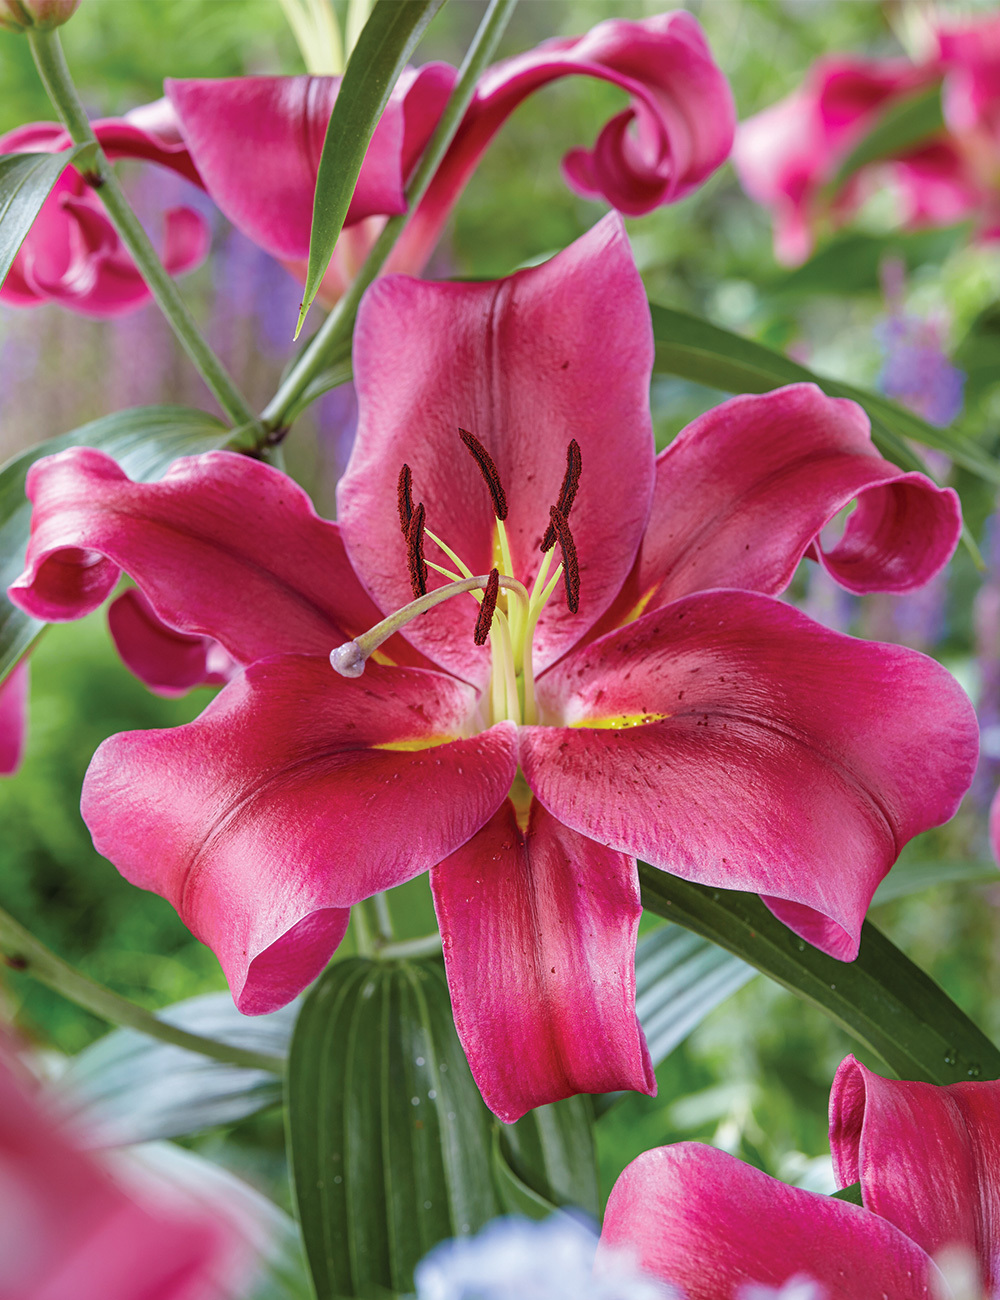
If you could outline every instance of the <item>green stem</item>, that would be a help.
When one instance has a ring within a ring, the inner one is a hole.
[[[73,142],[95,146],[94,170],[88,169],[87,179],[100,197],[119,236],[131,255],[161,310],[225,414],[236,425],[257,425],[257,419],[252,409],[206,341],[130,206],[111,166],[97,141],[68,70],[57,30],[47,31],[33,28],[26,35],[41,79]]]
[[[386,895],[381,892],[374,895],[372,900],[377,921],[379,939],[379,943],[383,946],[392,942],[394,938],[394,929]]]
[[[442,951],[442,940],[440,934],[434,934],[415,939],[386,944],[380,948],[378,955],[385,960],[413,958],[434,955]]]
[[[281,1074],[285,1064],[282,1058],[252,1051],[187,1032],[163,1020],[84,975],[55,954],[0,908],[0,956],[9,968],[27,974],[98,1017],[113,1024],[127,1027],[173,1045],[228,1064]]]
[[[262,414],[262,421],[268,429],[280,428],[296,405],[300,396],[338,353],[338,347],[349,338],[362,295],[380,272],[412,214],[416,210],[455,134],[475,91],[480,76],[492,57],[514,10],[517,0],[492,0],[466,55],[452,95],[407,190],[407,212],[389,219],[347,292],[336,304],[311,342],[305,349]]]

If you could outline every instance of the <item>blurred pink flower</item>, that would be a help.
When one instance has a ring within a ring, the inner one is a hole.
[[[74,1145],[16,1079],[12,1065],[0,1054],[0,1300],[180,1300],[219,1300],[216,1266],[228,1253],[231,1230],[220,1215],[208,1215],[203,1206],[182,1208],[160,1204],[156,1198],[131,1199],[94,1158]]]
[[[159,484],[132,484],[107,455],[77,448],[34,465],[27,488],[35,506],[26,572],[9,591],[17,605],[43,619],[75,619],[98,606],[126,569],[167,626],[217,640],[243,668],[195,723],[172,730],[117,735],[99,749],[86,780],[82,809],[97,846],[132,882],[162,893],[219,957],[241,1010],[259,1014],[285,1003],[319,973],[345,932],[351,904],[430,869],[458,1030],[485,1099],[504,1120],[571,1092],[654,1087],[634,1008],[634,944],[640,910],[636,856],[693,881],[756,892],[796,932],[839,958],[852,959],[872,893],[909,837],[950,817],[972,777],[978,738],[971,706],[949,674],[922,654],[830,633],[775,597],[808,553],[852,591],[919,587],[948,560],[960,533],[957,497],[879,457],[861,408],[804,384],[731,401],[699,418],[657,459],[647,404],[653,347],[648,305],[619,216],[610,216],[552,261],[493,284],[432,284],[397,275],[376,282],[361,303],[353,350],[360,425],[332,524],[319,519],[296,484],[260,462],[224,452],[178,461]],[[422,556],[422,535],[445,571],[505,573],[491,643],[465,590],[382,642],[362,677],[336,676],[328,661],[363,660],[355,639],[440,576]],[[823,525],[856,498],[843,538],[828,552],[817,543]],[[564,564],[539,545],[551,523]]]
[[[25,738],[28,684],[28,664],[22,661],[0,685],[0,776],[12,775],[18,770],[23,754]]]
[[[122,246],[97,194],[75,168],[69,166],[59,178],[17,255],[0,291],[0,301],[15,306],[31,306],[50,300],[88,317],[114,317],[138,307],[150,297],[149,291],[132,259]],[[182,142],[162,121],[150,130],[127,118],[94,122],[94,130],[110,159],[133,158],[161,165],[198,184],[198,178]],[[208,253],[209,233],[204,219],[191,208],[180,206],[165,212],[162,257],[168,273],[179,274],[198,265]],[[65,129],[56,123],[35,123],[20,127],[0,138],[0,155],[18,152],[60,152],[72,143]]]
[[[842,221],[856,206],[862,193],[856,177],[832,197],[825,193],[845,157],[889,103],[934,82],[939,73],[935,66],[917,67],[904,60],[874,60],[830,55],[816,62],[799,89],[769,108],[739,124],[732,158],[744,190],[756,201],[772,210],[776,258],[792,266],[805,260],[812,251],[817,225],[824,220]]]
[[[580,74],[611,82],[629,94],[631,105],[605,125],[593,149],[573,148],[564,161],[565,178],[578,193],[603,198],[627,215],[639,215],[692,193],[728,157],[736,117],[728,82],[714,62],[697,21],[680,10],[637,22],[615,19],[601,23],[583,37],[548,41],[531,52],[504,61],[486,72],[426,196],[395,249],[389,269],[419,272],[424,266],[449,215],[488,144],[512,111],[536,89],[563,76]],[[301,76],[166,81],[166,89],[181,131],[210,194],[238,228],[304,278],[317,169],[328,120],[339,89],[339,79]],[[370,145],[322,297],[328,303],[340,297],[389,216],[406,210],[405,185],[445,106],[457,74],[450,65],[435,63],[406,71],[395,88]]]
[[[783,1184],[718,1149],[691,1142],[644,1152],[623,1171],[609,1197],[600,1249],[633,1249],[643,1269],[682,1289],[688,1300],[743,1300],[749,1281],[784,1287],[780,1295],[797,1294],[795,1276],[809,1280],[823,1300],[871,1300],[876,1295],[898,1300],[933,1300],[948,1294],[935,1261],[960,1251],[978,1267],[981,1290],[992,1296],[1000,1278],[1000,1081],[962,1082],[947,1086],[883,1079],[849,1056],[837,1071],[830,1098],[830,1143],[839,1187],[860,1183],[864,1207]]]

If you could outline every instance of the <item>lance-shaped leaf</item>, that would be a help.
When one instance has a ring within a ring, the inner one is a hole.
[[[437,1241],[475,1232],[500,1209],[490,1178],[492,1126],[455,1033],[442,964],[438,961],[381,963],[350,958],[330,966],[306,999],[292,1042],[288,1082],[288,1118],[295,1188],[306,1249],[319,1300],[348,1296],[366,1299],[410,1291],[414,1266]]]
[[[995,863],[984,860],[909,860],[904,858],[898,862],[877,888],[873,900],[873,905],[887,903],[943,884],[1000,884],[1000,874]]]
[[[916,146],[944,128],[940,85],[934,85],[902,98],[890,100],[865,134],[854,146],[843,160],[830,184],[830,192],[835,192],[855,173],[867,164],[897,156]]]
[[[33,462],[72,446],[93,446],[113,456],[131,478],[149,482],[161,476],[176,458],[224,446],[233,432],[211,415],[192,408],[165,406],[132,408],[108,415],[36,446],[11,459],[0,471],[0,592],[4,592],[22,570],[31,521],[31,504],[25,496],[25,478]],[[4,595],[0,594],[0,681],[12,669],[44,625],[11,605]]]
[[[930,978],[869,922],[864,925],[858,959],[842,963],[806,943],[776,919],[757,896],[692,884],[644,865],[639,868],[644,906],[727,949],[816,1006],[875,1053],[900,1077],[940,1084],[972,1078],[1000,1078],[1000,1051]]]
[[[213,1126],[232,1123],[282,1100],[282,1080],[275,1073],[231,1065],[154,1039],[128,1028],[111,1032],[73,1058],[59,1081],[75,1124],[89,1143],[98,1146],[118,1146],[192,1134]],[[160,1019],[202,1036],[283,1058],[287,1054],[298,1010],[297,1002],[267,1016],[247,1017],[238,1012],[228,992],[191,998],[158,1012]]]
[[[872,439],[883,455],[902,468],[927,473],[926,465],[904,440],[910,439],[945,452],[952,460],[991,483],[1000,484],[1000,467],[975,444],[952,428],[936,428],[882,396],[837,381],[826,379],[766,346],[723,329],[692,315],[651,304],[656,354],[654,373],[674,375],[732,393],[762,393],[790,383],[805,381],[815,383],[830,396],[849,398],[863,405],[872,422]]]
[[[494,1171],[503,1208],[508,1212],[543,1218],[555,1208],[571,1206],[582,1209],[595,1219],[600,1217],[600,1199],[595,1142],[593,1132],[594,1114],[590,1097],[578,1095],[531,1111],[513,1125],[497,1124],[497,1140],[494,1147]]]
[[[346,216],[368,146],[393,87],[426,28],[445,0],[378,0],[351,54],[327,129],[317,175],[306,281],[297,329],[297,335],[329,265]]]
[[[20,153],[0,157],[0,286],[6,278],[16,255],[50,192],[67,165],[83,162],[86,154],[95,150],[94,145],[83,145],[58,153]]]

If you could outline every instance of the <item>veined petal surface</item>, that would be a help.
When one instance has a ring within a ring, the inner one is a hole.
[[[779,1287],[799,1274],[821,1283],[827,1300],[933,1300],[941,1277],[924,1251],[888,1221],[847,1202],[786,1185],[722,1151],[697,1143],[681,1143],[644,1152],[625,1169],[613,1188],[607,1205],[598,1256],[598,1271],[602,1251],[632,1249],[644,1270],[681,1289],[687,1300],[739,1300],[743,1286],[754,1283]]]
[[[306,493],[282,473],[248,457],[221,451],[177,460],[158,483],[132,483],[112,458],[94,449],[73,448],[37,462],[28,473],[27,492],[34,505],[25,572],[10,588],[10,599],[25,611],[50,622],[77,619],[97,608],[110,593],[123,569],[135,580],[161,620],[177,630],[217,639],[242,664],[274,653],[324,653],[379,621],[381,616],[350,568],[337,525],[318,518]],[[417,662],[419,657],[398,637],[384,647],[387,656]]]
[[[108,625],[117,651],[127,668],[151,690],[166,697],[180,695],[199,685],[220,685],[228,681],[236,669],[236,664],[223,648],[210,638],[176,631],[161,621],[139,589],[130,588],[117,597],[108,608]]]
[[[575,1094],[627,1088],[654,1094],[655,1079],[635,1010],[635,943],[641,909],[635,860],[593,842],[563,826],[534,800],[526,830],[521,829],[509,799],[481,831],[431,871],[431,883],[444,944],[444,954],[456,1025],[473,1073],[487,1104],[504,1122],[513,1123],[529,1109]]]
[[[318,168],[326,131],[340,85],[340,77],[288,76],[192,80],[166,79],[165,88],[179,120],[180,130],[209,193],[232,223],[273,256],[290,260],[307,259]],[[404,73],[395,87],[370,143],[344,224],[350,225],[374,214],[390,215],[406,211],[404,188],[409,172],[430,136],[445,105],[456,75],[449,65],[436,63]]]
[[[933,660],[901,647],[864,642],[825,629],[791,607],[766,596],[717,590],[679,600],[569,655],[537,682],[542,720],[557,724],[522,729],[519,761],[540,802],[572,829],[675,874],[704,884],[756,892],[786,925],[834,957],[853,960],[871,896],[909,838],[952,817],[973,776],[978,749],[978,729],[971,703],[951,676]]]
[[[991,1295],[1000,1280],[1000,1081],[965,1081],[945,1086],[881,1078],[850,1056],[839,1066],[830,1097],[830,1133],[835,1172],[842,1187],[861,1181],[864,1207],[901,1229],[932,1257],[953,1246],[969,1247],[980,1265],[982,1286]]]
[[[401,607],[412,598],[397,508],[397,476],[404,461],[412,468],[413,499],[425,503],[427,527],[456,551],[474,573],[487,573],[494,564],[495,517],[481,472],[459,438],[459,428],[470,430],[494,459],[509,502],[507,529],[516,577],[530,585],[542,558],[539,548],[565,473],[568,443],[575,437],[582,451],[582,477],[570,521],[579,557],[581,590],[579,613],[571,613],[560,590],[543,610],[534,641],[536,672],[562,655],[607,608],[631,568],[648,513],[653,477],[653,446],[647,394],[653,347],[647,302],[620,217],[611,214],[551,261],[498,282],[485,284],[431,284],[396,275],[374,283],[361,303],[354,341],[354,370],[359,399],[359,427],[351,459],[338,488],[338,516],[350,559],[366,587],[385,610]],[[407,637],[434,661],[476,683],[486,679],[490,653],[472,642],[477,605],[465,599],[449,601],[407,627]],[[429,540],[427,558],[449,563]],[[446,580],[431,573],[431,588]]]
[[[722,403],[688,425],[657,459],[657,476],[650,519],[633,574],[616,607],[626,611],[642,600],[649,610],[696,591],[723,586],[776,594],[788,585],[800,560],[815,542],[825,567],[850,591],[907,591],[928,581],[951,557],[961,533],[961,509],[955,491],[939,488],[923,475],[903,472],[880,456],[871,442],[869,420],[862,408],[850,400],[829,398],[813,384],[797,384],[760,395],[739,396]],[[840,542],[825,554],[816,542],[821,528],[854,499],[859,500]]]
[[[320,657],[282,656],[257,663],[233,680],[194,722],[171,730],[125,733],[112,737],[97,750],[84,783],[82,810],[96,847],[132,882],[166,896],[195,935],[214,948],[239,1006],[247,1014],[268,1012],[287,1002],[318,974],[343,936],[350,904],[411,878],[452,853],[486,823],[505,798],[516,770],[514,727],[507,722],[465,740],[476,694],[452,678],[421,670],[369,667],[363,679],[344,680]]]

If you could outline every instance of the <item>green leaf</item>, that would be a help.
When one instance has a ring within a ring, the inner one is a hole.
[[[765,290],[768,298],[789,296],[804,297],[825,293],[838,295],[880,292],[880,271],[886,256],[899,257],[909,271],[930,263],[939,264],[958,247],[967,243],[970,231],[969,223],[946,227],[875,234],[858,231],[847,232],[830,241],[806,262],[769,283]]]
[[[863,138],[857,142],[840,165],[829,187],[833,193],[852,175],[867,164],[899,155],[914,147],[944,128],[940,83],[891,102],[883,111]]]
[[[499,1125],[499,1138],[494,1157],[494,1166],[500,1174],[498,1187],[502,1197],[516,1184],[528,1189],[540,1205],[551,1207],[576,1206],[597,1219],[601,1213],[595,1141],[593,1132],[594,1114],[590,1098],[578,1095],[531,1111],[513,1125]]]
[[[293,1038],[287,1088],[289,1133],[295,1190],[306,1249],[319,1300],[343,1296],[370,1298],[410,1291],[414,1265],[438,1240],[473,1233],[501,1209],[488,1174],[492,1163],[492,1121],[473,1080],[455,1031],[441,961],[378,963],[364,959],[346,959],[327,969],[307,997]]]
[[[502,1146],[499,1127],[494,1131],[492,1149],[493,1173],[502,1212],[525,1217],[537,1221],[543,1220],[558,1209],[555,1203],[537,1192],[521,1179],[512,1166]]]
[[[56,153],[15,153],[0,157],[0,285],[5,280],[17,253],[47,197],[68,164],[81,161],[82,155],[94,151],[94,145],[84,145]]]
[[[22,452],[0,469],[0,592],[4,592],[23,570],[24,555],[30,530],[31,506],[25,496],[25,478],[33,462],[72,446],[93,446],[113,456],[131,478],[145,482],[159,478],[176,458],[224,446],[232,431],[211,415],[191,408],[164,406],[130,408],[107,416]],[[44,625],[15,608],[4,596],[0,596],[0,680],[4,678],[34,641]]]
[[[445,0],[378,0],[349,59],[324,140],[317,176],[306,280],[296,336],[319,289],[342,228],[371,137],[386,106],[392,90],[426,28]]]
[[[762,393],[790,383],[813,382],[832,397],[848,397],[864,406],[872,422],[872,439],[886,457],[905,469],[927,470],[919,456],[906,444],[908,438],[945,452],[951,459],[992,484],[1000,484],[1000,467],[980,447],[953,429],[938,429],[886,398],[872,392],[819,376],[771,348],[723,329],[693,315],[651,304],[656,351],[654,373],[674,375],[732,393]]]
[[[1000,1078],[1000,1051],[920,968],[913,963],[869,922],[864,925],[859,957],[853,963],[838,962],[796,936],[772,915],[756,895],[699,886],[640,863],[642,896],[644,907],[690,929],[731,952],[813,1004],[875,1053],[900,1077],[945,1084],[969,1078]]]
[[[1000,883],[1000,873],[996,864],[990,861],[960,861],[937,860],[925,861],[916,860],[898,862],[879,885],[873,899],[873,905],[883,904],[943,884],[970,883]]]
[[[214,1126],[232,1123],[281,1101],[283,1082],[271,1072],[238,1067],[159,1041],[131,1029],[117,1029],[72,1058],[58,1085],[69,1094],[64,1109],[101,1146],[120,1146],[193,1134]],[[157,1012],[159,1018],[193,1033],[275,1056],[287,1056],[298,1008],[297,1003],[265,1016],[247,1017],[237,1011],[228,992],[191,998]]]

